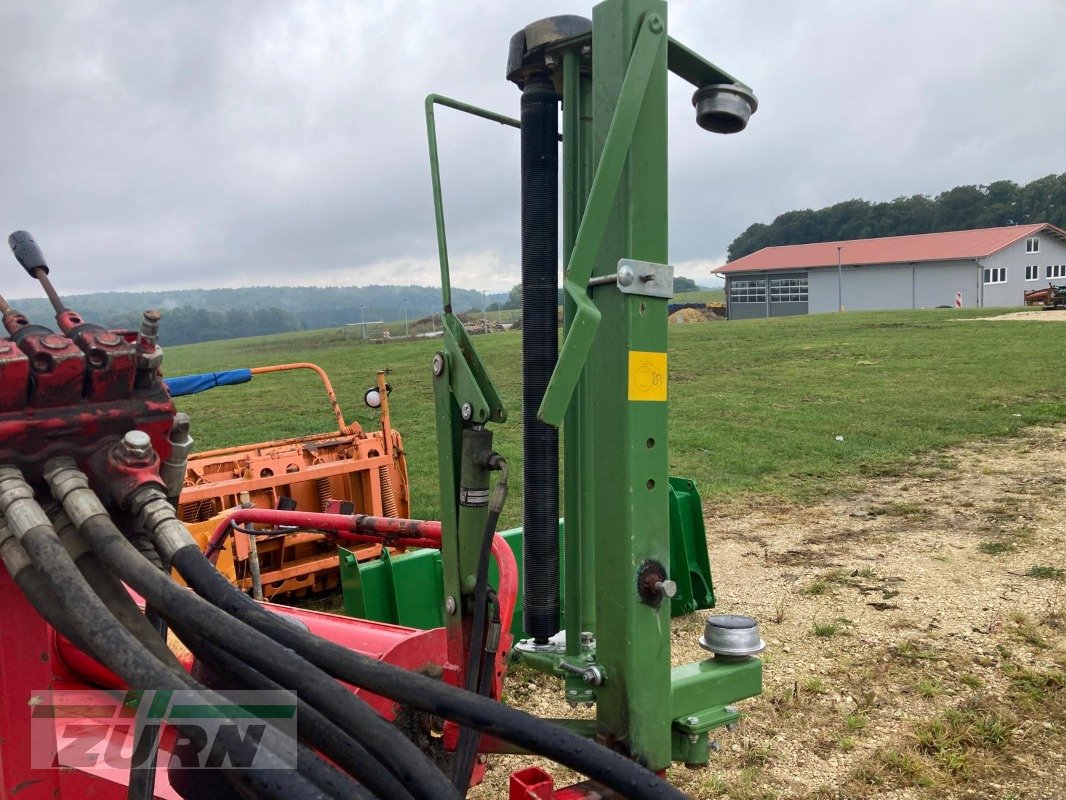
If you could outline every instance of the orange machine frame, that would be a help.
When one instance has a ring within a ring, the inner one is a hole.
[[[379,430],[365,431],[356,423],[346,424],[328,375],[319,367],[307,362],[252,368],[253,374],[299,369],[313,369],[321,378],[339,427],[334,432],[214,450],[190,456],[184,488],[179,499],[179,515],[203,547],[222,513],[244,504],[273,509],[285,502],[303,511],[324,511],[332,501],[351,505],[351,513],[407,518],[410,514],[407,468],[400,434],[391,428],[384,371],[377,372],[377,386],[381,398]],[[324,591],[337,586],[339,575],[336,545],[330,538],[312,532],[264,537],[233,536],[219,558],[218,568],[240,587],[247,590],[254,585],[248,561],[257,550],[262,588],[266,598],[281,594]],[[356,550],[361,561],[380,555],[380,546],[372,545]]]

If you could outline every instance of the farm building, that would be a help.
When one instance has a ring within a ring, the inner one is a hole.
[[[1017,226],[769,247],[728,263],[714,272],[725,277],[729,319],[783,316],[844,310],[870,310],[954,306],[958,297],[964,307],[1023,306],[1023,291],[1066,281],[1066,231],[1047,223]]]

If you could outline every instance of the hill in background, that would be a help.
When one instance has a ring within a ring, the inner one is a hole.
[[[63,298],[88,321],[117,329],[137,328],[144,309],[154,308],[163,312],[160,336],[163,345],[173,345],[339,326],[362,322],[402,320],[405,314],[412,320],[440,312],[440,288],[425,286],[372,285],[364,287],[288,287],[262,286],[231,289],[196,289],[150,292],[104,292],[70,296]],[[458,312],[481,308],[487,299],[490,304],[506,297],[465,289],[453,289],[453,307]],[[37,323],[48,325],[54,315],[44,296],[13,301],[13,305]]]

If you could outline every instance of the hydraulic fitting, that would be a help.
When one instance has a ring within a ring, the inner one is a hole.
[[[169,436],[170,446],[170,454],[164,459],[160,468],[160,476],[165,487],[166,494],[172,503],[176,503],[183,488],[189,459],[193,445],[193,440],[189,434],[191,421],[189,415],[183,412],[178,412],[175,416]]]
[[[127,504],[127,508],[141,528],[143,529],[161,557],[168,563],[177,551],[189,545],[195,546],[195,542],[185,527],[177,517],[174,508],[158,486],[148,484],[137,488],[131,495]]]

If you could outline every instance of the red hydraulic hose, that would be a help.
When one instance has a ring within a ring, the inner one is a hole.
[[[440,523],[436,522],[377,517],[366,515],[348,515],[252,508],[243,508],[234,510],[217,525],[203,554],[213,563],[217,560],[217,555],[229,534],[233,524],[257,523],[312,529],[323,532],[345,541],[361,543],[385,543],[394,542],[399,545],[439,548],[441,534]]]
[[[441,543],[441,522],[365,515],[350,515],[253,508],[235,509],[217,525],[205,549],[205,556],[214,564],[234,524],[267,524],[311,529],[325,533],[341,541],[360,543],[376,543],[440,549]],[[497,533],[493,539],[491,551],[496,562],[499,576],[498,596],[500,600],[501,627],[503,631],[510,631],[518,590],[517,566],[514,555],[506,541]]]

